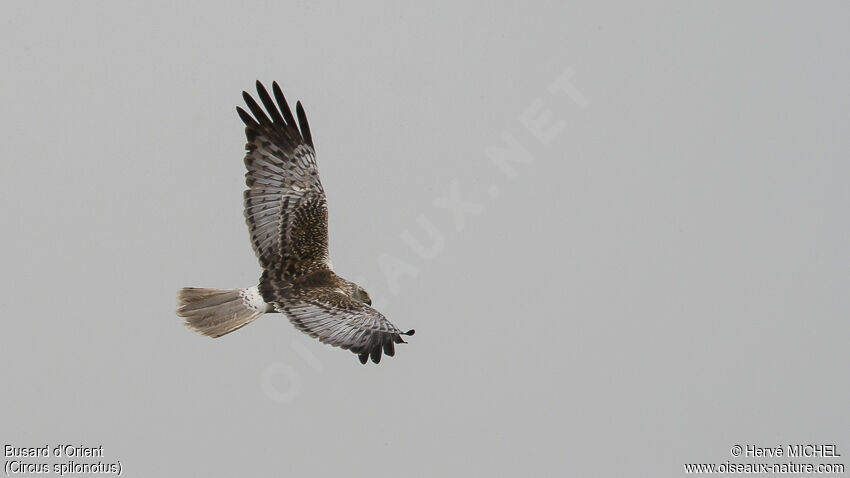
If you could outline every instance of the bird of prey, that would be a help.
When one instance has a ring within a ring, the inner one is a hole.
[[[383,354],[394,356],[395,344],[406,343],[401,336],[414,334],[414,330],[402,332],[371,306],[369,294],[362,287],[337,275],[332,268],[328,250],[328,215],[326,199],[318,173],[312,136],[301,102],[296,105],[297,123],[277,82],[272,85],[273,100],[264,86],[257,80],[257,93],[266,111],[244,90],[243,98],[251,114],[237,106],[238,115],[244,123],[247,140],[245,157],[247,190],[243,193],[244,213],[253,248],[263,270],[258,287],[235,289],[182,288],[178,293],[178,315],[184,318],[187,326],[206,336],[219,337],[247,325],[265,313],[281,312],[301,331],[327,344],[352,351],[364,365],[369,358],[378,364]]]

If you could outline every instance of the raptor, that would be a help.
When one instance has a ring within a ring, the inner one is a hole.
[[[326,198],[318,173],[312,136],[301,102],[296,103],[297,122],[277,82],[272,83],[272,96],[258,80],[255,86],[263,109],[247,91],[242,94],[250,113],[237,106],[238,115],[244,123],[247,140],[245,158],[247,190],[243,193],[244,213],[254,251],[263,270],[258,286],[239,289],[183,288],[178,293],[178,316],[183,317],[187,326],[206,336],[217,338],[243,327],[264,314],[277,312],[285,315],[296,328],[326,344],[354,352],[364,365],[369,359],[378,364],[383,354],[394,357],[396,344],[405,343],[402,336],[415,334],[413,329],[403,332],[372,307],[369,294],[360,286],[337,275],[332,269],[328,248],[328,211]]]

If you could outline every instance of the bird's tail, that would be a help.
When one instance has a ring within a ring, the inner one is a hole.
[[[263,300],[256,287],[244,289],[216,289],[187,287],[182,289],[177,293],[178,303],[177,315],[185,319],[185,325],[204,335],[212,337],[219,337],[242,327],[248,324],[266,312],[271,311],[271,307]]]

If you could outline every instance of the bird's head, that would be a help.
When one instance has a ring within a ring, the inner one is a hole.
[[[355,284],[356,291],[354,295],[353,295],[355,299],[367,305],[371,306],[372,302],[370,297],[367,291],[363,288]]]
[[[363,288],[353,282],[342,279],[346,285],[342,288],[347,290],[347,294],[355,300],[365,304],[371,306],[371,299],[367,291]]]

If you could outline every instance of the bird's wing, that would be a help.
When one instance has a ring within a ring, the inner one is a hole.
[[[406,343],[401,336],[414,334],[414,330],[403,332],[386,319],[381,313],[365,304],[354,300],[339,289],[328,287],[308,289],[276,306],[299,330],[327,344],[349,350],[358,355],[361,362],[365,364],[370,357],[374,363],[379,363],[383,353],[389,356],[395,355],[395,343]]]
[[[259,80],[256,85],[259,97],[266,111],[245,91],[242,96],[253,116],[237,106],[240,117],[246,125],[247,149],[244,161],[247,168],[246,181],[248,188],[244,193],[244,212],[254,250],[264,269],[280,269],[293,275],[303,274],[322,268],[327,268],[328,257],[327,207],[324,191],[319,179],[310,129],[301,102],[296,105],[297,123],[277,83],[273,83],[274,101]]]

